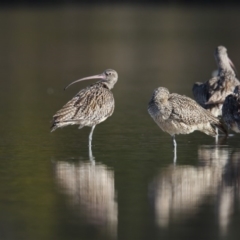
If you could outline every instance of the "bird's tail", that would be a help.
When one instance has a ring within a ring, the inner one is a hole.
[[[50,129],[52,133],[54,131],[59,127],[57,122],[53,122],[53,123]]]

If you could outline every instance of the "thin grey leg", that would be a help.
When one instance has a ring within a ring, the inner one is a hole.
[[[173,163],[176,164],[177,158],[177,148],[178,147],[174,146],[174,154]]]
[[[174,151],[173,149],[174,153],[174,156],[173,161],[175,165],[177,158],[177,143],[175,137],[175,135],[172,135],[173,145]]]
[[[216,130],[215,128],[217,135],[216,133],[215,140],[215,144],[218,144],[219,131],[217,127],[216,126]]]
[[[92,152],[92,138],[93,132],[95,128],[96,125],[94,125],[93,127],[92,125],[91,131],[89,135],[89,158],[91,162],[95,164],[95,160],[93,155]]]
[[[93,144],[92,143],[92,138],[93,132],[95,128],[96,125],[94,125],[93,127],[92,125],[91,131],[89,135],[89,145]]]
[[[174,148],[178,147],[177,146],[176,140],[175,139],[175,135],[172,135],[173,145]]]
[[[89,159],[94,165],[95,163],[95,159],[92,153],[92,146],[93,145],[89,144]]]

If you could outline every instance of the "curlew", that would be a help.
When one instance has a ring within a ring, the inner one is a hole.
[[[231,129],[239,134],[240,132],[240,85],[237,85],[233,93],[228,95],[225,100],[222,108],[223,116],[222,116],[224,121],[230,130]]]
[[[232,62],[229,58],[227,53],[227,49],[223,46],[218,46],[215,51],[214,55],[218,68],[218,75],[212,78],[204,83],[197,82],[194,84],[192,89],[195,100],[204,108],[208,110],[216,117],[221,116],[222,114],[222,106],[225,99],[229,94],[233,92],[235,87],[240,84],[239,80],[236,77],[236,71],[234,66]]]
[[[51,132],[59,128],[64,127],[70,125],[79,125],[79,129],[86,126],[91,127],[91,130],[89,136],[89,146],[91,146],[93,132],[96,125],[104,121],[113,114],[114,109],[115,105],[113,95],[111,91],[118,79],[118,75],[116,71],[111,69],[107,69],[101,74],[88,77],[82,78],[71,83],[64,89],[66,89],[71,85],[80,81],[94,79],[101,79],[93,84],[83,89],[79,92],[57,112],[53,117],[53,123],[51,128]]]
[[[175,134],[187,134],[191,133],[196,130],[200,131],[204,133],[213,137],[217,135],[215,128],[216,127],[218,128],[227,135],[227,131],[222,123],[208,111],[203,108],[192,99],[188,97],[174,93],[170,94],[168,88],[160,87],[154,90],[152,97],[148,105],[148,111],[150,115],[161,129],[171,135],[173,140],[174,153],[176,149],[176,145]]]

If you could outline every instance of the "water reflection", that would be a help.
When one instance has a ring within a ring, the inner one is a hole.
[[[57,182],[62,192],[69,196],[69,204],[79,216],[84,217],[86,223],[95,226],[112,237],[115,238],[117,234],[118,208],[115,196],[116,196],[114,185],[114,172],[108,168],[103,164],[95,162],[90,147],[89,152],[90,162],[77,161],[79,162],[60,161],[56,162],[55,169],[55,174]]]
[[[234,210],[234,203],[235,199],[240,200],[239,187],[240,176],[239,172],[240,156],[240,149],[236,150],[232,153],[232,149],[225,147],[215,145],[217,146],[200,146],[198,150],[198,156],[199,164],[197,167],[191,166],[170,166],[162,171],[159,174],[150,186],[150,191],[154,201],[154,209],[156,217],[156,223],[161,227],[168,227],[171,221],[181,221],[195,215],[199,211],[202,204],[204,203],[208,203],[216,205],[219,228],[222,235],[225,235]],[[209,196],[215,200],[211,202]]]

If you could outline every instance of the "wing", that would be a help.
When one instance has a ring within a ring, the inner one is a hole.
[[[98,123],[103,119],[105,120],[108,117],[112,115],[114,108],[114,100],[113,95],[110,90],[104,87],[99,84],[95,84],[82,90],[72,99],[59,110],[53,117],[55,122],[59,122],[76,121],[80,123],[82,122],[85,126],[87,122]]]
[[[216,86],[215,90],[212,90],[208,101],[207,100],[206,105],[217,104],[221,103],[222,104],[223,104],[227,95],[231,93],[231,92],[227,91],[229,90],[223,87],[225,86],[219,85],[217,86]]]
[[[172,118],[179,121],[189,125],[193,125],[203,123],[207,123],[211,122],[215,123],[219,123],[218,119],[214,117],[211,113],[203,108],[192,99],[185,96],[180,95],[176,94],[171,94],[171,96],[169,99],[170,103],[171,101],[172,109],[172,114],[170,118]]]
[[[209,92],[210,96],[206,105],[211,104],[225,103],[224,102],[226,97],[233,92],[236,86],[239,85],[239,81],[231,74],[226,74],[226,75],[219,77],[218,76],[218,80],[214,82],[210,87],[209,85]]]

